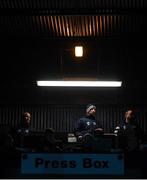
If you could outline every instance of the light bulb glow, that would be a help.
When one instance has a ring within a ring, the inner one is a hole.
[[[83,47],[81,46],[75,46],[75,56],[78,57],[82,57],[83,55]]]

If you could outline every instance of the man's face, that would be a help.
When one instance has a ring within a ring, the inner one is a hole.
[[[131,110],[127,111],[125,115],[126,119],[130,119],[129,120],[133,118],[134,116],[133,112],[134,111]]]
[[[88,113],[88,115],[93,115],[94,116],[96,112],[96,108],[94,108],[90,109],[90,111]]]
[[[31,119],[31,117],[29,113],[25,113],[24,116],[24,122],[25,124],[29,124]]]

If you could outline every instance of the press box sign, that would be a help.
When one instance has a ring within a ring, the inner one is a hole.
[[[21,173],[24,174],[76,174],[90,174],[109,175],[123,175],[124,173],[124,161],[123,154],[66,154],[62,153],[58,154],[40,153],[24,153],[23,155],[22,153],[21,166]]]

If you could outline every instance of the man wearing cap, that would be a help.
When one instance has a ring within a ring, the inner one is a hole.
[[[75,132],[75,134],[77,137],[79,141],[85,140],[86,137],[91,138],[96,135],[102,134],[103,133],[103,129],[101,124],[97,124],[95,117],[96,110],[96,106],[91,104],[89,104],[88,106],[87,104],[86,111],[86,116],[82,118],[79,119]]]

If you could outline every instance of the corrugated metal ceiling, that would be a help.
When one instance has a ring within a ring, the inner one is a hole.
[[[140,7],[142,8],[146,6],[147,4],[146,0],[77,0],[42,0],[44,1],[40,0],[1,0],[0,3],[0,7],[3,8],[25,8],[30,9],[28,8],[39,9],[46,9],[59,10],[64,9],[62,10],[69,9],[78,9],[82,8],[82,9],[86,8],[87,9],[91,8],[93,9],[98,8],[103,8],[107,9],[114,8],[140,8]]]
[[[136,33],[140,34],[145,31],[147,23],[146,15],[147,1],[145,0],[77,0],[37,0],[0,0],[0,32],[1,36],[5,35],[14,36],[41,36],[51,38],[57,38],[80,37],[103,37],[120,36],[121,34]]]

